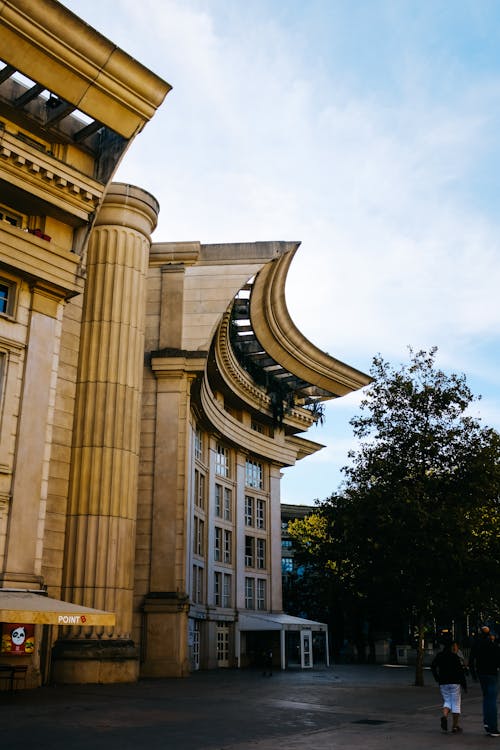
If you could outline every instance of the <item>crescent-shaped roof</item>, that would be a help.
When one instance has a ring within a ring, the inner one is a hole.
[[[330,356],[312,344],[298,329],[293,322],[288,311],[285,298],[285,286],[287,273],[294,255],[298,247],[298,242],[294,249],[264,266],[255,278],[251,292],[249,310],[251,326],[261,348],[268,355],[267,366],[270,370],[269,359],[299,380],[314,387],[315,394],[321,400],[345,395],[370,383],[371,379],[368,375]],[[302,391],[307,390],[307,386],[302,385]]]

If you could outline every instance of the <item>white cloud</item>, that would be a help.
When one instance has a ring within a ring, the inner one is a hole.
[[[117,14],[115,2],[67,2],[103,32],[173,84],[174,89],[144,133],[136,139],[117,176],[151,190],[161,203],[160,223],[155,240],[198,239],[203,242],[290,239],[304,242],[292,265],[286,294],[293,321],[312,341],[340,359],[366,371],[375,353],[405,361],[407,344],[425,348],[438,344],[445,365],[494,381],[495,368],[486,350],[477,356],[477,339],[498,341],[500,310],[497,299],[500,277],[499,221],[489,205],[488,184],[481,170],[498,157],[499,71],[473,77],[457,54],[452,58],[441,45],[436,29],[428,22],[434,12],[430,5],[419,11],[408,32],[398,6],[379,4],[394,28],[400,23],[403,42],[393,45],[390,71],[398,87],[389,94],[381,78],[371,87],[359,85],[359,74],[333,55],[326,32],[317,50],[298,35],[297,27],[281,23],[274,4],[227,4],[189,0],[121,0]]]

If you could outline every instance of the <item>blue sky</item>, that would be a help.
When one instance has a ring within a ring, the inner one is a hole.
[[[161,213],[155,240],[199,240],[203,242],[301,240],[287,284],[287,303],[296,325],[311,341],[337,358],[367,372],[376,352],[396,365],[407,360],[407,348],[439,348],[438,365],[446,371],[464,372],[473,391],[484,396],[473,411],[486,423],[500,430],[500,235],[498,203],[500,192],[500,5],[496,0],[356,0],[140,0],[66,0],[65,5],[174,86],[151,123],[131,146],[115,178],[149,189],[160,201]],[[338,486],[349,448],[355,447],[348,421],[358,410],[360,393],[327,404],[326,424],[307,434],[328,447],[284,473],[282,501],[302,504],[327,497]]]

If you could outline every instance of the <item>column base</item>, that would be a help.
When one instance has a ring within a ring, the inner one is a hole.
[[[187,596],[174,592],[162,592],[147,594],[143,607],[144,616],[143,639],[143,652],[144,660],[141,665],[140,674],[145,677],[184,677],[190,673],[188,654],[188,624],[189,600]]]
[[[138,680],[139,672],[139,657],[138,650],[132,640],[113,640],[103,641],[95,639],[82,640],[72,639],[62,639],[55,642],[52,652],[52,681],[56,683],[68,684],[134,682]]]

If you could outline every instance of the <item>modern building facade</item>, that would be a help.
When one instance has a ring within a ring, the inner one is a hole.
[[[0,665],[26,665],[26,686],[35,686],[53,677],[60,682],[130,681],[145,676],[185,675],[192,669],[253,664],[263,644],[275,643],[278,662],[285,667],[285,631],[309,626],[281,618],[280,471],[323,447],[302,436],[318,417],[318,403],[366,385],[368,377],[318,350],[300,334],[288,316],[285,300],[285,277],[299,243],[275,242],[205,245],[198,242],[151,242],[160,207],[154,197],[139,188],[110,181],[120,158],[168,93],[169,86],[53,0],[8,0],[0,6],[0,294],[0,621],[3,631]],[[14,642],[22,630],[30,647]]]
[[[281,503],[281,553],[283,605],[286,612],[291,611],[287,605],[287,599],[291,602],[296,598],[293,596],[294,590],[294,585],[297,575],[300,574],[302,566],[298,562],[295,555],[296,550],[296,546],[288,531],[288,527],[289,523],[297,519],[303,520],[314,510],[314,506]]]

